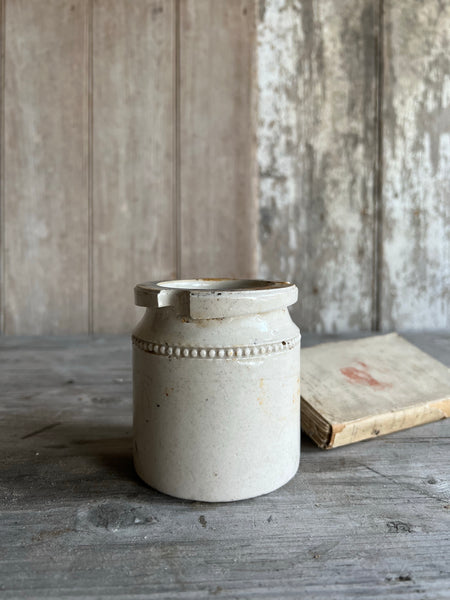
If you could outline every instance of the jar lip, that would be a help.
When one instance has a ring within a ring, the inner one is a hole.
[[[291,283],[283,281],[274,281],[255,279],[219,278],[197,278],[193,279],[167,280],[154,283],[159,286],[168,289],[173,289],[209,293],[212,291],[240,292],[250,290],[262,290],[284,288],[292,285]]]
[[[174,307],[178,314],[186,315],[194,319],[210,319],[235,316],[268,311],[286,307],[296,302],[298,294],[297,288],[294,284],[284,281],[274,281],[257,279],[217,278],[197,278],[193,279],[152,281],[138,284],[135,288],[135,300],[137,305],[151,308]]]

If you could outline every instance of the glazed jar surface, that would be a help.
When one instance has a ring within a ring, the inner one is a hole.
[[[283,485],[296,474],[300,456],[300,332],[290,317],[287,307],[297,301],[297,286],[283,282],[223,279],[152,282],[140,284],[135,288],[136,304],[147,308],[144,316],[133,332],[133,452],[136,471],[143,480],[156,489],[172,496],[201,501],[233,501],[267,493]]]

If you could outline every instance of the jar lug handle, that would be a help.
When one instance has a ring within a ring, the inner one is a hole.
[[[178,291],[170,290],[160,290],[157,296],[157,307],[160,308],[171,306],[175,306],[178,304],[177,299]]]

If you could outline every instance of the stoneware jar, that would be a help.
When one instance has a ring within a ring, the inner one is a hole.
[[[300,453],[300,331],[291,319],[287,307],[297,302],[297,286],[284,282],[228,279],[196,279],[142,283],[135,287],[136,304],[148,308],[133,333],[134,443],[134,464],[140,477],[157,490],[176,497],[209,502],[238,500],[267,493],[283,485],[294,476],[298,468]]]

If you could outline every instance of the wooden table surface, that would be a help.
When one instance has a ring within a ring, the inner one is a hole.
[[[134,475],[131,456],[131,375],[129,338],[5,338],[0,339],[1,442],[0,598],[144,598],[171,599],[234,598],[238,599],[327,598],[412,598],[421,600],[450,599],[450,482],[449,421],[443,421],[326,452],[315,447],[305,436],[302,441],[302,462],[297,476],[281,489],[263,497],[234,503],[212,504],[176,500],[151,490]],[[450,333],[406,335],[415,344],[450,366]],[[304,336],[304,346],[326,339],[317,336]]]

